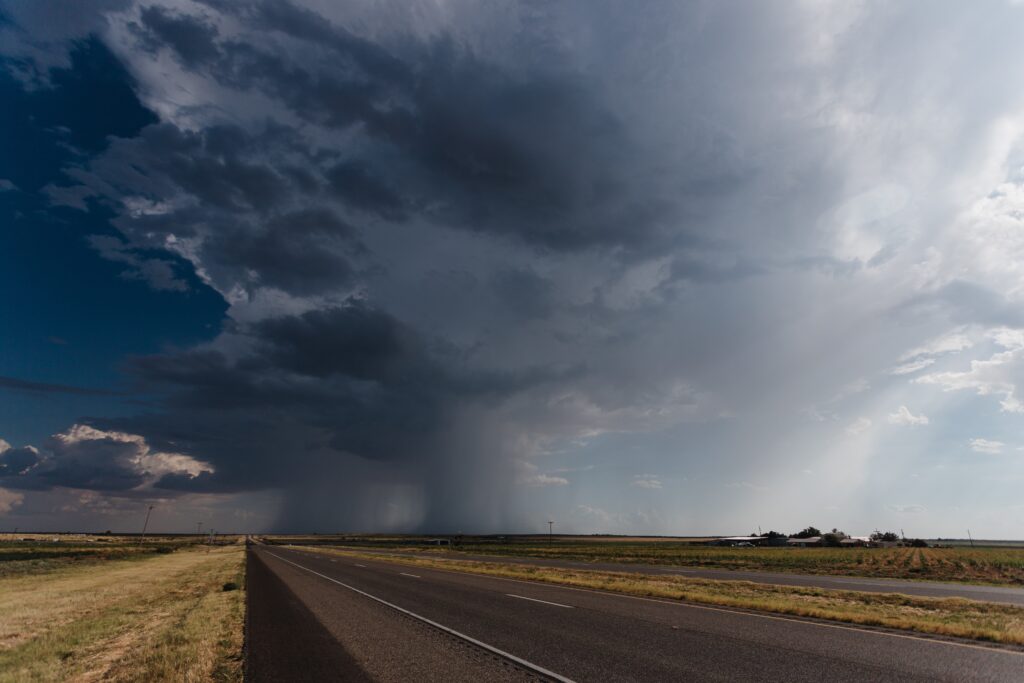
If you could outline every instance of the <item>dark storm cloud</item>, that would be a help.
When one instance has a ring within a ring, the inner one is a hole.
[[[401,197],[378,177],[364,162],[345,162],[337,165],[327,171],[326,175],[331,191],[352,207],[377,214],[381,217],[390,220],[402,220],[405,214]]]
[[[308,295],[345,286],[353,281],[356,269],[351,261],[366,253],[351,227],[327,208],[309,208],[281,214],[269,220],[259,229],[250,224],[225,221],[219,229],[204,242],[202,252],[212,262],[257,272],[258,284],[302,295]]]
[[[140,255],[148,249],[165,248],[168,235],[177,239],[200,238],[195,248],[216,284],[240,282],[249,287],[273,287],[300,295],[311,295],[351,284],[363,261],[370,257],[356,229],[325,202],[341,191],[364,208],[389,198],[363,171],[351,170],[335,174],[334,183],[345,183],[345,188],[324,192],[316,154],[300,142],[294,130],[270,121],[254,134],[232,125],[213,126],[200,132],[188,132],[170,124],[150,125],[136,138],[115,141],[109,154],[90,169],[72,172],[86,185],[85,196],[98,196],[116,206],[129,196],[137,207],[114,221],[143,251],[134,250],[114,236],[91,237],[93,245],[106,258],[133,266],[132,272],[162,289],[185,289],[184,283],[173,276],[174,263]],[[392,216],[392,210],[378,206],[378,210]]]
[[[358,301],[344,307],[310,311],[299,316],[263,320],[253,330],[267,345],[266,358],[277,367],[308,376],[323,377],[339,374],[362,380],[385,381],[400,378],[405,381],[420,373],[425,364],[420,358],[418,340],[389,315],[369,308]]]
[[[10,377],[0,376],[0,389],[5,389],[38,393],[51,393],[85,395],[110,396],[121,395],[121,392],[107,390],[48,383],[37,382]]]
[[[430,44],[411,43],[400,57],[309,12],[283,2],[215,5],[224,12],[235,13],[258,29],[280,31],[315,48],[328,49],[333,57],[323,60],[308,54],[306,60],[228,39],[216,40],[213,30],[200,31],[198,18],[168,17],[163,11],[143,12],[140,30],[146,48],[168,47],[186,67],[209,75],[227,87],[262,93],[285,105],[298,117],[326,127],[366,132],[365,158],[345,161],[325,173],[332,191],[343,203],[393,221],[405,219],[408,207],[421,206],[420,215],[476,231],[495,232],[559,251],[608,246],[634,248],[665,239],[664,224],[673,208],[667,198],[637,195],[644,180],[631,175],[639,154],[617,118],[600,103],[584,80],[562,73],[515,74],[483,61],[444,37]],[[386,169],[373,161],[384,158],[388,161]]]
[[[503,309],[527,319],[547,317],[553,310],[554,284],[530,270],[520,269],[505,269],[495,274],[491,282],[491,286]]]
[[[214,40],[218,35],[218,29],[206,22],[183,15],[174,14],[157,6],[151,6],[143,9],[141,13],[142,24],[147,31],[141,33],[150,48],[156,49],[162,45],[170,46],[185,66],[192,67],[217,59],[219,52]]]
[[[208,461],[215,472],[149,472],[149,486],[170,492],[219,493],[278,488],[286,494],[279,524],[400,529],[498,529],[577,500],[639,503],[639,472],[698,482],[701,491],[674,497],[673,519],[727,507],[742,521],[764,497],[794,495],[789,479],[726,501],[730,472],[771,479],[806,467],[841,472],[851,493],[870,475],[870,443],[882,443],[898,389],[887,371],[899,356],[948,324],[1019,324],[1012,297],[1019,276],[993,277],[1014,245],[975,249],[963,243],[964,191],[981,165],[963,150],[989,150],[998,113],[1015,112],[1006,84],[1020,79],[986,55],[934,60],[916,47],[960,35],[955,13],[801,6],[650,4],[642,12],[593,3],[536,5],[359,3],[320,5],[331,18],[284,0],[241,2],[210,0],[167,8],[145,5],[111,17],[105,37],[132,66],[160,122],[89,147],[94,156],[69,158],[47,196],[82,211],[111,212],[120,235],[93,240],[99,252],[159,286],[186,263],[224,298],[228,311],[221,333],[198,344],[127,361],[127,373],[154,401],[145,413],[91,422],[113,432],[143,435],[152,448]],[[114,491],[141,476],[116,444],[68,452],[68,485]],[[54,447],[37,464],[21,454],[22,485],[49,486],[61,468]],[[908,18],[922,18],[922,38],[892,42]],[[909,409],[920,410],[919,383],[906,391]],[[928,236],[939,225],[952,225],[947,244]],[[871,426],[863,438],[842,431],[853,421]],[[545,474],[545,458],[565,468],[565,478]],[[807,414],[838,416],[808,429]],[[544,484],[561,485],[562,499],[542,492]],[[962,74],[956,88],[944,89],[951,72]],[[942,204],[957,194],[955,213]]]
[[[20,448],[10,448],[0,452],[0,478],[21,476],[25,474],[33,467],[40,462],[40,456],[37,450],[27,447]]]
[[[485,475],[475,470],[494,454],[460,442],[478,428],[459,426],[459,412],[503,402],[508,398],[571,378],[574,368],[503,373],[475,370],[463,366],[461,352],[442,340],[424,337],[387,313],[356,299],[344,305],[266,319],[239,329],[249,351],[231,358],[213,349],[135,358],[129,369],[146,390],[165,394],[164,411],[136,417],[104,421],[104,426],[146,435],[151,444],[176,448],[214,464],[217,472],[192,479],[181,475],[166,477],[155,485],[181,491],[223,492],[271,487],[308,491],[320,482],[334,481],[336,497],[344,494],[358,500],[367,481],[353,473],[365,468],[394,467],[416,476],[408,483],[432,491],[425,501],[421,523],[446,526],[476,503],[476,494],[461,497],[459,504],[440,492],[452,487],[490,490],[495,502],[512,475],[501,462],[489,464]],[[351,524],[359,520],[358,505],[353,504]]]

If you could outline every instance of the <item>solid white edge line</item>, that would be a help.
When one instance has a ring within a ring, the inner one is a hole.
[[[544,600],[513,594],[506,594],[506,596],[530,601],[541,603],[564,608],[573,609],[575,606],[561,604]]]
[[[802,619],[743,610],[742,608],[733,609],[690,602],[675,602],[667,600],[562,585],[551,583],[524,580],[429,566],[429,570],[459,575],[467,575],[534,586],[543,586],[565,590],[584,592],[593,594],[676,606],[682,608],[696,609],[770,620],[787,622],[815,627],[849,631],[862,634],[919,641],[926,643],[980,650],[991,653],[1024,656],[1024,651],[1000,648],[942,639],[941,633],[934,638],[884,631],[850,625],[823,623],[812,618]],[[454,562],[464,562],[467,560],[450,560]],[[379,553],[376,557],[387,557]],[[376,560],[387,563],[386,559]],[[399,564],[393,560],[390,564]]]
[[[268,555],[311,573],[373,600],[432,626],[449,634],[462,639],[497,655],[510,660],[533,671],[549,677],[562,683],[576,683],[570,679],[495,647],[422,616],[364,591],[274,554],[267,551]]]

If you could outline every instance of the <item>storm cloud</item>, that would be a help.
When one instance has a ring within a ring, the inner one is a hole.
[[[130,414],[89,417],[90,430],[129,437],[65,438],[0,454],[2,485],[10,489],[219,495],[274,491],[283,497],[275,528],[477,531],[533,529],[552,515],[577,531],[742,532],[762,511],[779,510],[764,526],[829,525],[871,530],[914,499],[939,531],[955,498],[963,508],[986,488],[980,518],[1012,535],[1000,520],[1024,474],[1021,463],[976,463],[956,416],[985,416],[1008,452],[1019,417],[1018,364],[1024,110],[1021,7],[993,5],[978,13],[952,3],[798,5],[655,3],[639,8],[613,3],[343,3],[315,9],[285,0],[166,2],[95,4],[79,21],[42,31],[39,13],[16,5],[8,12],[21,37],[7,48],[7,68],[32,87],[51,88],[67,54],[97,40],[122,64],[151,120],[82,149],[42,191],[54,212],[109,217],[110,231],[83,237],[126,278],[179,298],[209,287],[228,305],[222,325],[201,342],[125,358],[120,373],[144,405]],[[160,469],[153,454],[186,456],[204,467]],[[813,483],[842,481],[839,492]]]

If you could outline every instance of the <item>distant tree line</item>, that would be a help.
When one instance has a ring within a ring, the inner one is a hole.
[[[788,538],[801,539],[815,538],[820,537],[823,545],[835,547],[840,546],[843,539],[848,538],[846,533],[835,528],[828,532],[824,532],[813,526],[809,526],[796,533],[789,534]],[[876,531],[869,536],[872,542],[888,542],[892,543],[901,542],[912,547],[929,547],[923,539],[907,539],[892,531]],[[750,534],[750,535],[770,539],[787,537],[785,534],[772,530],[766,533]]]

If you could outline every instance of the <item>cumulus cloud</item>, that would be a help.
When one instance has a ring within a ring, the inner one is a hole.
[[[974,438],[970,440],[970,447],[974,452],[986,454],[997,454],[1001,453],[1005,445],[1003,442],[981,438]]]
[[[889,424],[901,426],[920,426],[929,424],[929,418],[923,414],[915,415],[905,406],[901,406],[896,412],[888,414],[888,420]]]
[[[56,487],[88,490],[117,495],[128,495],[159,486],[165,477],[184,477],[195,479],[212,474],[214,470],[210,465],[182,453],[155,450],[139,435],[97,429],[88,425],[76,424],[65,431],[54,435],[41,447],[8,448],[0,452],[0,482],[7,488],[30,490],[46,490]]]
[[[1001,397],[1000,404],[1003,411],[1013,413],[1024,413],[1024,405],[1019,398],[1017,386],[1024,366],[1024,330],[1012,328],[999,328],[987,331],[986,337],[1003,350],[995,353],[986,359],[971,360],[969,370],[932,373],[920,376],[914,380],[916,383],[940,386],[944,391],[953,391],[970,389],[982,396],[994,395]]]

